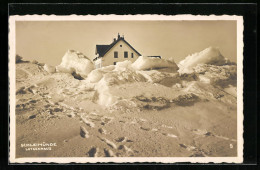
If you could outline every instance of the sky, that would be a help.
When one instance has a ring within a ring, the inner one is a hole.
[[[88,58],[93,59],[95,55],[95,48],[97,44],[112,44],[113,38],[117,38],[117,34],[124,35],[126,41],[132,45],[137,51],[143,55],[159,55],[163,58],[169,58],[173,57],[176,63],[182,60],[187,56],[196,52],[199,52],[211,46],[218,47],[223,56],[235,62],[237,61],[237,44],[236,21],[196,21],[191,21],[16,21],[16,52],[26,60],[36,60],[40,62],[55,66],[60,64],[63,56],[67,50],[71,49],[79,51],[86,55]]]

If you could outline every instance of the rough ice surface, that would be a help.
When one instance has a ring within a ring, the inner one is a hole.
[[[158,84],[168,87],[182,87],[189,86],[189,82],[196,81],[224,88],[236,86],[236,65],[225,65],[225,59],[223,56],[219,57],[224,60],[217,61],[216,56],[215,54],[220,54],[214,49],[210,48],[202,53],[205,58],[206,53],[213,56],[213,60],[209,60],[206,62],[212,64],[201,64],[197,63],[194,67],[191,68],[193,74],[187,73],[183,74],[177,72],[178,67],[173,60],[167,60],[155,58],[145,57],[141,56],[133,63],[127,60],[122,62],[119,62],[115,65],[113,65],[96,69],[90,72],[86,80],[85,79],[86,83],[91,83],[94,85],[96,92],[96,102],[101,105],[108,106],[112,105],[118,102],[119,98],[111,93],[111,89],[112,89],[116,86],[122,86],[123,84],[127,84],[137,82],[146,82]],[[176,70],[169,72],[162,69],[167,67]],[[215,65],[210,65],[213,64],[218,64],[221,66]],[[196,61],[202,61],[201,59]]]
[[[120,71],[128,69],[132,69],[132,62],[128,60],[124,60],[126,61],[118,62],[117,63],[115,69],[115,71]]]
[[[157,58],[152,57],[140,56],[132,65],[133,68],[137,70],[147,70],[156,69],[165,68],[169,68],[173,69],[173,72],[178,70],[178,67],[174,61],[170,60],[163,59]]]
[[[131,66],[132,62],[127,60],[122,62],[118,62],[115,66],[113,65],[100,68],[91,71],[85,81],[87,83],[93,83],[96,91],[96,100],[98,104],[106,106],[112,105],[118,101],[118,97],[113,95],[110,93],[110,89],[114,87],[114,86],[118,86],[124,84],[134,82],[146,81],[146,80],[143,75],[134,70]]]
[[[95,157],[115,156],[122,157],[181,157],[200,156],[220,157],[237,156],[237,123],[236,76],[237,66],[233,64],[213,65],[215,63],[206,64],[202,62],[191,66],[193,73],[180,73],[173,70],[177,70],[172,59],[167,60],[141,57],[139,61],[133,64],[129,61],[119,62],[117,64],[83,72],[84,80],[75,77],[76,71],[79,75],[85,69],[80,67],[82,59],[87,60],[76,52],[70,51],[65,55],[63,63],[57,67],[59,71],[54,74],[48,74],[55,69],[47,65],[34,64],[30,62],[21,62],[16,64],[16,107],[17,143],[24,143],[24,136],[30,136],[30,141],[36,141],[57,140],[63,143],[57,146],[55,152],[46,152],[46,156],[51,157],[73,157],[84,157],[88,156]],[[25,152],[22,148],[18,148],[16,157],[24,157]],[[40,132],[35,135],[35,131]]]
[[[229,85],[236,86],[237,80],[237,66],[235,65],[226,65],[220,66],[205,64],[198,64],[197,66],[193,68],[194,72],[195,73],[196,73],[200,81],[205,83],[209,83],[213,85],[219,86],[223,88],[225,88],[229,86]]]
[[[89,74],[87,78],[87,80],[91,83],[95,83],[99,82],[102,78],[103,76],[103,72],[99,69],[94,69],[96,70],[92,70]]]
[[[228,58],[223,57],[218,48],[212,47],[210,47],[198,53],[195,53],[186,57],[184,60],[180,61],[178,65],[180,69],[179,70],[180,73],[189,73],[193,72],[193,67],[197,66],[199,64],[207,64],[220,66],[223,65],[232,63],[227,59]]]
[[[87,77],[87,76],[94,68],[93,64],[85,55],[80,52],[72,50],[68,50],[63,57],[62,60],[61,64],[56,67],[57,71],[61,72],[72,73],[74,72],[79,75],[83,77]]]
[[[43,68],[45,68],[43,69],[49,73],[55,73],[56,72],[56,68],[53,66],[51,66],[47,64],[45,64]]]

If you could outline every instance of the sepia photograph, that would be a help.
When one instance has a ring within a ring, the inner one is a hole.
[[[161,15],[106,15],[66,16],[29,15],[25,16],[11,16],[9,20],[9,57],[10,101],[10,163],[44,162],[67,163],[73,162],[80,163],[113,162],[159,162],[163,163],[186,162],[201,163],[214,162],[242,163],[243,157],[243,18],[239,16],[204,16],[182,15],[171,16]]]

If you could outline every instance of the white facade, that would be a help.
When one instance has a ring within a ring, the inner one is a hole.
[[[134,62],[139,56],[139,54],[132,48],[126,43],[121,39],[102,57],[99,58],[94,61],[95,67],[98,68],[110,65],[114,65],[118,62],[119,62],[123,61],[128,60],[132,62]]]

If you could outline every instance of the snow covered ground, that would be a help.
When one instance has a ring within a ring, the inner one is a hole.
[[[82,54],[71,50],[66,53],[60,65],[56,67],[29,62],[21,62],[16,64],[16,121],[17,157],[31,157],[36,156],[41,157],[110,157],[114,156],[121,157],[127,157],[131,156],[138,157],[188,157],[192,156],[199,157],[215,157],[236,156],[237,135],[236,86],[236,65],[228,61],[214,48],[208,48],[202,52],[188,57],[177,65],[174,61],[154,58],[141,57],[134,63],[127,61],[121,62],[114,65],[93,70],[93,66],[90,60]],[[51,151],[28,152],[19,147],[22,143],[31,143],[40,141],[56,142],[57,146]]]

